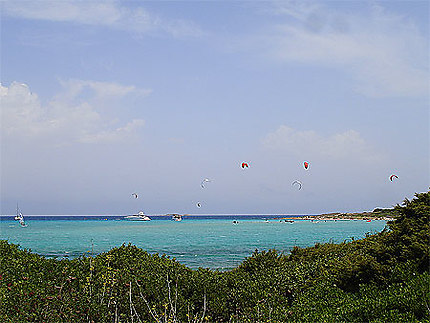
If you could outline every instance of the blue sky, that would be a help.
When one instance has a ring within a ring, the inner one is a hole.
[[[425,1],[368,2],[208,1],[1,1],[1,214],[12,214],[18,201],[26,214],[127,214],[142,209],[148,213],[312,213],[371,210],[376,207],[390,207],[415,193],[429,190],[429,3]],[[290,184],[299,179],[304,185],[300,191]],[[203,190],[199,185],[203,178],[212,179]],[[302,162],[310,161],[310,170],[303,170]],[[239,167],[244,160],[251,166],[247,169]],[[399,178],[392,182],[387,178],[396,173]],[[138,199],[131,198],[134,191],[140,195]]]

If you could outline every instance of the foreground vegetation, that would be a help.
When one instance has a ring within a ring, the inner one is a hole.
[[[310,248],[294,248],[289,255],[283,255],[274,250],[256,252],[235,269],[227,272],[218,272],[203,268],[192,270],[174,260],[157,254],[152,255],[132,245],[124,245],[94,257],[83,257],[72,260],[46,259],[5,241],[0,241],[0,322],[254,322],[430,322],[429,229],[430,203],[430,192],[416,194],[412,201],[405,200],[402,206],[396,206],[395,211],[398,217],[381,233],[347,243],[337,244],[318,244]]]

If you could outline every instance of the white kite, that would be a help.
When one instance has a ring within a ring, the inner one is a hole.
[[[292,186],[298,185],[296,186],[298,186],[298,190],[301,190],[302,186],[302,183],[300,181],[296,180],[292,182]]]
[[[205,188],[204,184],[210,182],[211,182],[211,180],[207,178],[206,178],[202,180],[201,185],[202,188]]]

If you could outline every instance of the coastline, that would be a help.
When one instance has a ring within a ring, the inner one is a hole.
[[[296,216],[290,216],[281,218],[279,219],[286,220],[299,220],[322,221],[328,221],[349,220],[360,220],[369,221],[374,220],[393,221],[395,218],[395,216],[389,214],[383,213],[383,214],[372,212],[350,213],[346,213],[337,212],[331,213],[316,215]]]

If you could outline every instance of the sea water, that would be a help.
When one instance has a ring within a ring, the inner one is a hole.
[[[0,220],[0,239],[6,240],[45,257],[64,258],[73,258],[83,255],[95,255],[119,246],[130,243],[150,253],[164,254],[193,269],[200,267],[223,270],[234,268],[255,251],[274,249],[286,254],[295,246],[306,247],[318,243],[333,242],[338,243],[363,238],[368,233],[380,232],[386,226],[386,222],[381,220],[373,220],[369,222],[361,220],[331,220],[323,221],[296,220],[292,223],[266,216],[184,216],[182,221],[172,221],[167,217],[153,216],[151,221],[127,221],[121,216],[88,217],[78,216],[26,216],[27,227],[22,227],[11,217],[2,216]]]

